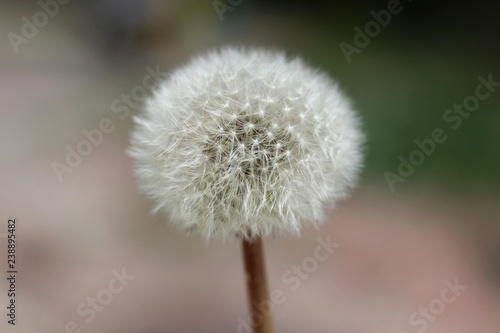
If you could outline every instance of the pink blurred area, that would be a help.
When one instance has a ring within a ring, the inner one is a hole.
[[[163,50],[152,50],[149,57],[140,61],[109,64],[110,59],[99,55],[84,39],[67,29],[69,23],[62,17],[49,25],[18,54],[12,53],[7,39],[1,40],[0,81],[0,174],[0,236],[7,233],[7,218],[16,217],[18,242],[17,323],[14,328],[6,323],[7,279],[0,280],[1,332],[31,333],[92,332],[96,333],[217,332],[246,332],[241,323],[248,320],[240,245],[237,241],[205,243],[200,237],[187,235],[170,227],[161,217],[148,214],[152,205],[138,192],[132,172],[132,162],[126,153],[132,116],[122,119],[110,109],[112,102],[141,82],[147,65],[165,64],[165,70],[173,68],[194,52],[218,41],[218,31],[211,27],[203,34],[179,14],[166,20],[174,32]],[[500,290],[498,266],[499,224],[498,198],[488,195],[440,194],[431,190],[407,188],[392,194],[385,183],[366,179],[352,196],[331,213],[330,220],[318,229],[306,229],[299,239],[265,239],[270,290],[282,290],[285,301],[274,308],[276,332],[413,333],[424,325],[412,325],[409,318],[441,297],[445,282],[456,280],[467,288],[438,315],[427,323],[424,331],[430,333],[498,333],[500,326]],[[71,173],[65,173],[61,183],[54,171],[53,162],[65,162],[67,146],[75,148],[84,137],[81,131],[96,129],[103,118],[109,118],[114,128]],[[296,266],[302,267],[318,246],[318,236],[341,245],[305,277],[293,283],[283,277]],[[31,6],[0,14],[2,32],[18,28],[20,16]],[[129,278],[118,293],[109,293],[111,281],[117,287],[116,273],[126,272]],[[6,271],[6,241],[0,237],[1,275]],[[98,296],[107,303],[93,311],[89,301]],[[125,72],[120,66],[132,66]]]

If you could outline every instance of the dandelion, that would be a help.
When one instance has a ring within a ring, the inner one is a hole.
[[[154,211],[165,211],[172,223],[190,231],[199,232],[207,239],[217,238],[224,239],[237,236],[244,240],[245,258],[247,263],[255,252],[260,254],[260,238],[266,236],[298,235],[304,226],[321,224],[325,219],[325,211],[347,195],[356,182],[362,159],[360,148],[363,139],[358,118],[349,101],[328,76],[307,66],[299,59],[290,59],[280,52],[258,49],[245,49],[228,47],[196,58],[170,75],[147,101],[143,113],[135,118],[136,127],[132,135],[130,153],[135,161],[135,171],[140,188],[157,203]],[[203,218],[203,229],[199,224]]]
[[[249,50],[227,48],[195,59],[186,66],[177,70],[163,83],[146,103],[145,112],[135,119],[137,126],[132,136],[131,154],[135,160],[135,172],[142,190],[158,204],[154,210],[167,213],[171,222],[192,231],[200,231],[200,221],[204,219],[203,238],[225,238],[238,235],[250,240],[256,236],[298,234],[305,225],[322,223],[325,210],[344,197],[355,183],[361,162],[360,145],[362,138],[358,120],[348,100],[328,77],[308,67],[299,59],[288,60],[283,53],[261,50]]]

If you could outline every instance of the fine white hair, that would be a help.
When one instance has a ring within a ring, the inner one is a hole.
[[[344,198],[355,184],[362,162],[361,146],[363,141],[359,120],[349,101],[328,76],[307,66],[299,59],[289,59],[281,52],[257,49],[227,47],[197,57],[171,74],[145,103],[144,112],[135,118],[136,127],[132,135],[129,153],[134,159],[134,167],[140,189],[157,203],[153,211],[167,212],[170,222],[192,231],[197,230],[208,239],[230,237],[236,235],[250,239],[256,236],[298,234],[303,226],[321,223],[325,218],[325,209],[333,206],[338,199]]]

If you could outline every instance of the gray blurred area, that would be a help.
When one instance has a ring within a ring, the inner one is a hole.
[[[277,48],[302,57],[313,66],[324,69],[338,80],[360,113],[368,137],[366,167],[360,185],[349,199],[341,203],[322,227],[305,230],[299,239],[265,239],[270,290],[282,293],[281,301],[274,309],[276,332],[414,333],[498,333],[500,329],[500,176],[498,171],[500,87],[479,103],[477,109],[450,123],[443,119],[448,109],[474,95],[480,76],[500,81],[498,3],[485,1],[471,3],[400,1],[401,10],[362,47],[355,46],[355,26],[363,30],[375,13],[388,9],[388,1],[215,1],[104,0],[59,2],[44,0],[40,2],[4,1],[0,3],[0,276],[7,277],[7,219],[14,217],[17,223],[17,325],[7,324],[8,280],[0,279],[0,332],[32,333],[91,332],[95,333],[220,332],[247,332],[247,304],[239,242],[204,242],[199,236],[187,235],[169,226],[163,217],[148,214],[153,204],[138,192],[126,151],[133,118],[147,93],[143,80],[154,84],[157,77],[185,63],[193,55],[228,43]],[[419,148],[414,141],[429,139],[436,128],[442,128],[447,136],[404,181],[388,185],[387,171],[397,175],[401,162]],[[339,246],[322,261],[315,258],[315,249],[328,238]],[[358,49],[348,62],[340,46],[343,41]],[[87,156],[69,157],[72,150],[83,150]]]

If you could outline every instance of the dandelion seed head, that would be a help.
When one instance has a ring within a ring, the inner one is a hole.
[[[259,49],[228,48],[199,56],[170,75],[146,102],[143,113],[136,117],[136,126],[132,134],[129,153],[134,159],[134,169],[140,189],[157,203],[155,210],[167,213],[171,222],[188,230],[198,230],[205,238],[226,238],[238,235],[247,238],[258,236],[297,234],[304,226],[322,223],[325,218],[325,211],[347,195],[356,182],[362,160],[360,148],[363,141],[359,120],[349,101],[338,88],[337,84],[324,74],[307,66],[299,59],[289,59],[283,53]],[[203,218],[203,231],[199,226]]]

